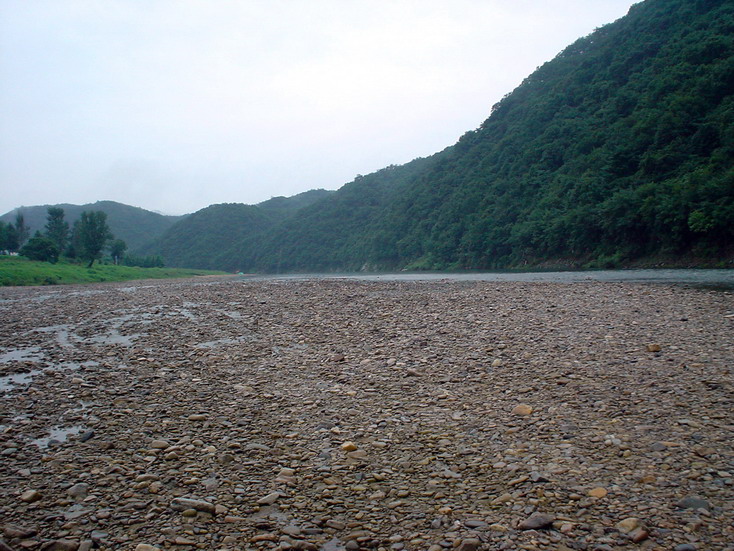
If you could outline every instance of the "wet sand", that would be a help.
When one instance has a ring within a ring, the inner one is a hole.
[[[329,280],[243,282],[227,278],[0,290],[0,523],[9,549],[316,549],[337,550],[614,549],[734,550],[734,294],[727,292],[625,283],[427,282],[380,282]]]

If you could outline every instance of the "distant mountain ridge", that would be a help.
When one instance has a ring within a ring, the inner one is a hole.
[[[17,208],[0,216],[0,220],[9,223],[14,223],[17,212],[22,212],[26,223],[30,228],[32,236],[37,230],[43,233],[47,220],[47,208],[52,207],[59,207],[64,209],[65,219],[71,227],[80,216],[83,211],[101,211],[107,213],[107,222],[116,239],[121,239],[125,241],[131,251],[143,246],[151,240],[159,236],[167,229],[185,216],[169,216],[113,201],[96,201],[98,202],[81,205],[68,204],[42,205]]]
[[[307,191],[291,197],[275,197],[256,205],[247,205],[239,203],[217,204],[202,209],[182,219],[170,227],[158,238],[149,242],[137,251],[141,254],[157,254],[163,256],[167,265],[178,267],[196,267],[204,269],[217,269],[238,270],[245,251],[260,237],[287,219],[300,209],[307,207],[330,196],[334,192],[321,189]]]

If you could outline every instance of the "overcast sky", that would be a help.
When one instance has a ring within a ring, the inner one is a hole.
[[[0,214],[23,205],[113,200],[169,214],[192,212],[216,202],[254,203],[315,188],[336,189],[356,176],[432,154],[454,143],[465,132],[479,126],[495,103],[531,72],[576,39],[626,14],[633,1],[627,0],[0,0]]]

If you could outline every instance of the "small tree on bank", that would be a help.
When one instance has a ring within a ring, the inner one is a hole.
[[[124,253],[127,249],[127,246],[124,240],[116,239],[111,243],[110,248],[110,254],[112,258],[115,265],[119,265],[122,260]]]
[[[113,236],[106,222],[106,213],[99,211],[84,211],[75,225],[74,248],[77,256],[89,262],[87,267],[91,268],[94,261],[102,257],[102,252]]]
[[[15,226],[15,230],[17,237],[17,247],[19,248],[23,246],[27,240],[30,234],[30,228],[26,225],[24,215],[20,210],[16,215]]]

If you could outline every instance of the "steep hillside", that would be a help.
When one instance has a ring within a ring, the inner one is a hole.
[[[270,229],[275,223],[274,218],[258,207],[241,204],[219,204],[209,206],[190,215],[166,231],[157,243],[145,247],[139,251],[145,254],[161,254],[167,266],[183,266],[193,268],[208,269],[213,266],[226,269],[236,269],[236,266],[228,261],[231,256],[229,249],[233,244],[247,240],[250,235]]]
[[[43,233],[46,222],[48,207],[53,206],[63,208],[65,213],[65,219],[71,227],[74,221],[78,219],[83,211],[104,211],[107,215],[107,222],[116,238],[124,240],[130,250],[140,247],[151,240],[163,234],[166,230],[183,217],[179,216],[168,216],[112,201],[99,201],[92,204],[79,205],[65,204],[22,207],[0,216],[0,220],[11,223],[15,221],[16,213],[19,211],[23,213],[26,224],[30,227],[32,236],[38,229]]]
[[[391,229],[395,255],[402,263],[415,262],[426,267],[493,267],[567,258],[616,263],[643,257],[691,254],[703,257],[723,257],[734,235],[734,3],[721,1],[652,0],[633,7],[628,16],[573,44],[527,79],[518,89],[494,106],[492,115],[478,130],[466,134],[455,147],[453,155],[416,180],[412,188],[383,216],[383,224]]]
[[[236,270],[240,269],[242,256],[250,253],[250,249],[255,241],[299,210],[330,196],[334,192],[323,190],[312,190],[290,197],[276,197],[256,205],[246,205],[237,203],[212,205],[188,216],[170,228],[158,239],[145,245],[138,250],[142,254],[161,254],[167,265],[194,268]]]
[[[373,203],[375,181],[381,180],[384,171],[359,179],[337,191],[335,195],[304,210],[269,235],[258,250],[242,258],[243,266],[267,271],[371,268],[485,268],[540,264],[555,261],[595,265],[623,265],[641,258],[693,256],[704,259],[726,259],[734,236],[734,3],[719,0],[649,0],[633,7],[625,17],[577,41],[540,68],[492,108],[491,116],[476,130],[466,133],[459,142],[409,176],[382,202]]]
[[[426,158],[418,159],[401,166],[391,166],[366,176],[359,176],[352,182],[345,185],[329,197],[299,211],[241,252],[243,265],[250,269],[274,272],[304,270],[358,270],[375,268],[384,263],[383,253],[386,249],[382,237],[386,232],[375,225],[381,216],[400,195],[414,178],[427,170],[447,154],[448,150]]]

